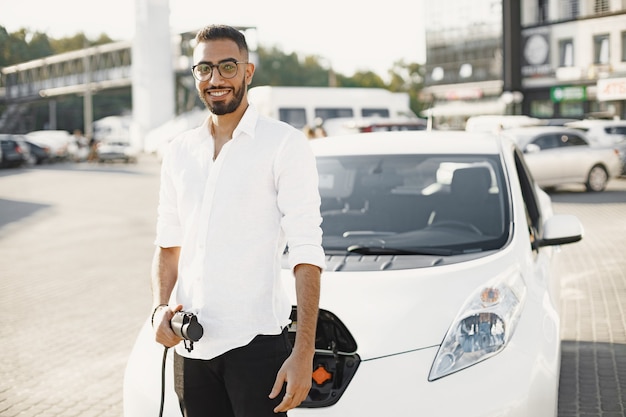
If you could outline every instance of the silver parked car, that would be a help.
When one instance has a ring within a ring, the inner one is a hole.
[[[526,161],[532,174],[539,186],[546,188],[553,188],[564,185],[573,184],[583,184],[587,191],[599,192],[605,189],[610,179],[618,177],[621,172],[621,164],[619,152],[614,146],[591,145],[584,133],[578,130],[559,126],[539,126],[511,129],[507,129],[502,133],[512,138],[524,153]]]
[[[613,145],[619,150],[622,163],[622,169],[621,174],[626,176],[626,120],[581,120],[565,124],[565,126],[577,129],[584,131],[591,142],[601,145]]]

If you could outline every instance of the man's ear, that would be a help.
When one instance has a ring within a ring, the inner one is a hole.
[[[248,65],[246,65],[246,77],[245,75],[246,80],[246,84],[249,85],[251,84],[255,70],[255,65],[252,63],[248,63]]]

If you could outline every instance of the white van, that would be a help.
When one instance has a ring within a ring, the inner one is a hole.
[[[286,122],[301,130],[306,126],[312,127],[318,124],[315,119],[325,121],[332,118],[393,117],[417,117],[410,109],[408,93],[396,93],[380,88],[313,87],[258,86],[248,89],[248,100],[255,105],[261,114]]]

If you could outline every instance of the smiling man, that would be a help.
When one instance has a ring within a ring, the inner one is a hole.
[[[243,33],[230,26],[208,26],[197,33],[193,56],[194,64],[192,68],[198,94],[210,112],[202,126],[183,133],[172,141],[163,160],[152,276],[154,309],[153,320],[156,341],[167,347],[176,346],[174,361],[176,390],[184,416],[255,417],[282,415],[302,402],[310,390],[321,271],[325,266],[321,240],[322,235],[317,171],[313,154],[303,133],[284,123],[261,116],[247,100],[247,90],[255,71]],[[192,345],[182,341],[170,328],[170,319],[179,309],[195,314],[205,330],[203,337]],[[293,271],[298,308],[298,324],[293,348],[287,336],[291,304],[280,278],[281,264],[287,246],[288,267]]]

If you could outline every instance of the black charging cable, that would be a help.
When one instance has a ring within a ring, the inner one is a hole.
[[[164,350],[162,362],[161,377],[161,393],[160,406],[159,417],[163,416],[164,407],[165,393],[165,381],[166,361],[167,355],[169,348],[165,346]]]
[[[203,329],[194,314],[180,311],[174,313],[174,315],[170,321],[170,325],[174,333],[183,339],[185,347],[190,353],[193,349],[193,342],[200,340],[203,334]],[[166,361],[169,348],[165,346],[162,360],[161,379],[161,395],[159,417],[163,417],[165,394],[165,383]]]

